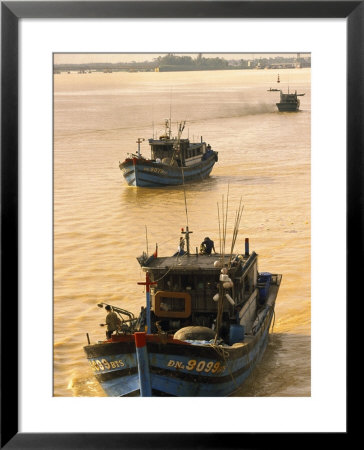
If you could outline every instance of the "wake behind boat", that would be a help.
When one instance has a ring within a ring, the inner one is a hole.
[[[258,271],[258,254],[249,251],[249,239],[245,239],[245,252],[234,252],[236,237],[242,211],[237,211],[230,254],[225,254],[226,222],[221,226],[220,251],[213,255],[214,246],[209,238],[205,238],[199,251],[190,252],[190,233],[188,227],[182,230],[178,251],[172,256],[159,257],[156,252],[150,256],[145,253],[137,258],[146,275],[145,281],[138,283],[146,286],[146,305],[142,307],[138,318],[116,306],[110,307],[119,317],[119,324],[116,331],[106,340],[83,347],[96,378],[108,396],[138,395],[143,396],[228,396],[238,389],[251,373],[261,358],[267,345],[269,332],[274,314],[275,303],[281,281],[282,275]],[[227,215],[222,211],[223,218]]]
[[[146,187],[159,187],[173,185],[181,185],[188,182],[202,180],[209,176],[215,163],[218,159],[218,153],[211,149],[211,146],[202,140],[196,143],[191,143],[189,139],[182,139],[181,136],[185,126],[185,122],[179,124],[178,129],[178,133],[176,137],[172,137],[170,120],[165,120],[165,133],[157,139],[149,139],[149,143],[151,148],[151,156],[149,159],[142,156],[140,150],[140,145],[144,139],[137,139],[138,149],[137,154],[129,154],[123,162],[119,163],[119,167],[126,181],[129,186]]]

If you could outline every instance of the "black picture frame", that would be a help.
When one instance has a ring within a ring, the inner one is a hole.
[[[18,97],[18,69],[18,21],[23,18],[225,18],[345,18],[347,22],[347,259],[346,263],[347,277],[347,300],[355,297],[357,288],[354,281],[361,279],[363,264],[354,255],[363,252],[363,159],[364,137],[364,1],[331,1],[111,1],[37,1],[1,1],[1,359],[1,448],[18,449],[117,449],[153,448],[161,449],[167,446],[174,448],[261,448],[263,440],[270,446],[272,434],[210,433],[145,433],[132,434],[118,433],[18,433],[18,341],[14,321],[18,313],[18,253],[19,249],[18,232]],[[298,436],[288,434],[279,436],[281,447]],[[335,435],[336,444],[348,436],[348,432]],[[310,436],[302,436],[299,443],[309,442]]]

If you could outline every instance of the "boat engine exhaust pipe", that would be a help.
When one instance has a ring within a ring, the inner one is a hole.
[[[245,256],[249,256],[249,238],[245,238]]]
[[[136,350],[138,368],[138,372],[140,389],[140,397],[151,397],[152,395],[151,383],[149,365],[149,361],[147,349],[146,344],[146,332],[136,332],[134,334]]]

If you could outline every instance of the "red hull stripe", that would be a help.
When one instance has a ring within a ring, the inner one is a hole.
[[[135,332],[134,337],[135,335],[135,343],[137,348],[141,348],[146,346],[146,333],[144,332]]]

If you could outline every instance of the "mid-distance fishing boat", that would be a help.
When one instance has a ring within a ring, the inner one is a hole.
[[[282,275],[258,271],[258,254],[249,250],[249,240],[245,238],[245,252],[234,252],[238,226],[242,211],[239,207],[236,218],[230,254],[225,253],[226,221],[222,228],[219,253],[212,254],[197,248],[193,253],[190,248],[190,228],[183,229],[178,252],[172,256],[159,257],[156,252],[150,256],[144,252],[137,258],[146,276],[145,281],[138,283],[146,286],[146,306],[142,308],[138,318],[116,306],[111,307],[119,315],[121,324],[117,332],[108,339],[94,344],[89,343],[84,349],[94,374],[107,396],[229,396],[243,384],[261,358],[267,345],[269,332],[274,315],[275,303],[281,281]]]
[[[273,89],[271,88],[267,91],[272,92],[280,92],[280,102],[276,103],[277,107],[280,112],[294,112],[299,110],[300,102],[301,101],[297,98],[300,96],[304,96],[306,94],[298,94],[296,90],[294,93],[290,93],[288,87],[288,93],[283,93],[283,91],[279,89]]]
[[[215,163],[218,159],[218,153],[212,149],[210,145],[203,141],[202,136],[200,142],[192,143],[188,138],[184,139],[181,138],[182,133],[185,126],[185,122],[179,123],[177,136],[172,137],[171,126],[170,120],[165,120],[165,133],[157,139],[149,139],[149,143],[151,150],[151,158],[146,158],[140,154],[140,144],[145,140],[139,137],[137,141],[138,149],[136,154],[129,154],[123,162],[119,162],[119,167],[126,181],[129,186],[146,187],[159,187],[173,185],[180,185],[189,182],[202,180],[209,176]]]

